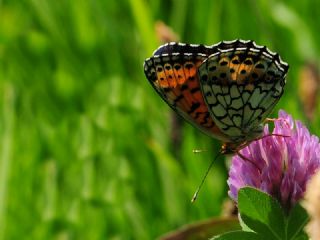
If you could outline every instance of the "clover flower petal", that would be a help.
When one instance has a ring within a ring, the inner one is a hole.
[[[279,114],[279,119],[275,121],[275,126],[272,133],[278,136],[270,136],[267,124],[264,129],[263,138],[252,142],[251,144],[240,151],[240,154],[251,161],[246,160],[238,155],[233,156],[229,174],[228,185],[230,186],[229,195],[233,200],[237,201],[237,196],[239,189],[245,186],[252,186],[270,194],[279,200],[283,206],[289,209],[302,197],[306,189],[306,184],[311,177],[320,167],[320,147],[319,138],[310,134],[307,128],[299,121],[294,121],[291,115],[280,109]]]

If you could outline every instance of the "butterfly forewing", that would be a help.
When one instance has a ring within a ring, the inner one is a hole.
[[[211,117],[201,91],[199,78],[198,77],[198,68],[209,55],[217,50],[212,48],[207,48],[202,45],[193,45],[174,43],[170,43],[161,47],[155,52],[153,56],[145,61],[144,71],[149,81],[158,93],[172,108],[189,122],[201,130],[205,133],[221,140],[227,140],[227,138],[214,123]]]

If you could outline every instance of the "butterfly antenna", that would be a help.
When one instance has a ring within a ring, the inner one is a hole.
[[[194,154],[203,153],[203,152],[207,152],[207,150],[203,149],[194,149],[192,150]]]
[[[191,200],[192,203],[195,202],[202,187],[205,181],[205,180],[209,173],[214,163],[218,157],[222,154],[221,149],[219,152],[214,158],[211,162],[200,184],[194,194]]]

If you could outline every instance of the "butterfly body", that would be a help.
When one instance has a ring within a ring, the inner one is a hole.
[[[223,41],[211,46],[176,43],[170,43],[160,46],[150,58],[146,59],[144,66],[145,75],[153,87],[169,106],[189,122],[208,135],[224,142],[222,153],[232,153],[237,151],[262,135],[263,123],[283,93],[288,65],[280,59],[279,55],[270,51],[266,47],[257,45],[252,41],[235,40],[233,41]]]

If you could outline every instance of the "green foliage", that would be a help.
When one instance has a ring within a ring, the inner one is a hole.
[[[303,231],[306,224],[309,220],[309,217],[304,208],[302,208],[300,204],[296,204],[293,208],[289,213],[289,215],[287,218],[286,227],[286,231],[287,239],[309,239],[308,237]]]
[[[259,233],[263,236],[269,236],[273,239],[285,239],[285,219],[284,214],[279,203],[275,199],[268,195],[262,192],[256,190],[252,188],[244,188],[239,191],[238,200],[238,206],[240,215],[243,222],[251,229]]]
[[[143,75],[142,63],[160,43],[156,39],[153,28],[156,20],[162,20],[172,27],[184,42],[212,44],[222,40],[230,40],[236,38],[253,39],[260,45],[264,44],[281,55],[290,65],[286,92],[276,108],[283,108],[297,118],[305,119],[298,97],[297,86],[300,66],[306,61],[318,61],[320,35],[318,29],[320,7],[318,1],[292,1],[285,4],[274,1],[224,1],[220,0],[134,1],[64,0],[58,1],[26,0],[12,1],[3,0],[0,6],[0,239],[152,239],[181,225],[220,214],[222,202],[226,197],[226,168],[222,158],[218,159],[207,180],[196,203],[190,205],[190,200],[210,162],[219,149],[220,143],[203,135],[187,124],[183,124],[181,147],[172,151],[170,121],[171,111],[156,94]],[[319,103],[314,120],[309,124],[313,133],[320,133]],[[192,155],[192,149],[204,149],[209,150],[202,154]]]
[[[246,227],[242,227],[244,231],[236,231],[223,234],[212,239],[222,240],[232,239],[251,239],[288,240],[309,239],[303,231],[303,230],[308,220],[308,216],[305,210],[298,204],[297,204],[286,214],[276,199],[265,193],[253,188],[247,187],[241,189],[238,194],[238,203],[239,213],[241,217],[242,223]]]

